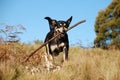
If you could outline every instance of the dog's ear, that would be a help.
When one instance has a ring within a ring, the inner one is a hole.
[[[72,16],[66,21],[68,25],[69,28],[69,24],[70,24],[72,20]]]
[[[49,17],[45,17],[45,19],[47,19],[49,23],[50,30],[53,30],[56,25],[57,27],[57,21],[53,19],[52,19]]]

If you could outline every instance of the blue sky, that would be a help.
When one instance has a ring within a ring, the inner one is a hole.
[[[73,16],[73,18],[70,26],[81,20],[86,20],[86,22],[69,31],[68,33],[69,37],[69,40],[70,44],[77,44],[78,42],[84,46],[92,45],[96,36],[94,31],[94,27],[95,21],[97,15],[100,10],[104,10],[112,1],[113,0],[0,0],[0,24],[5,23],[5,24],[14,25],[22,24],[26,29],[26,31],[20,37],[22,42],[26,42],[28,43],[33,42],[33,41],[38,39],[44,41],[45,37],[49,30],[49,26],[47,20],[44,19],[44,17],[48,16],[54,19],[59,20],[66,20],[71,16]]]

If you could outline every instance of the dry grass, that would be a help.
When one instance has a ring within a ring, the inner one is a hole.
[[[36,63],[37,61],[37,66],[35,63],[35,65],[33,64],[32,66],[28,64],[32,64],[30,63],[29,63],[25,65],[21,65],[20,63],[14,63],[14,61],[10,60],[5,63],[6,62],[2,61],[0,63],[0,80],[120,80],[120,51],[118,50],[110,50],[94,49],[90,49],[88,50],[82,49],[78,47],[71,47],[69,53],[69,61],[64,63],[65,64],[61,65],[62,67],[59,71],[53,72],[46,71],[45,68],[42,67],[41,59],[39,61],[39,65],[37,60]],[[34,67],[38,69],[39,69],[39,71],[32,75],[30,72],[31,69],[26,69],[25,66],[30,66],[30,68]],[[60,62],[62,57],[61,56],[63,55],[61,55],[57,57],[56,62],[57,64],[61,64],[61,62]],[[25,46],[26,50],[30,49],[31,47]],[[26,51],[22,49],[25,53],[25,55],[27,51]],[[34,59],[31,59],[31,61],[34,62]],[[34,46],[32,46],[32,50],[33,48],[34,50]],[[39,59],[40,57],[41,58],[40,56],[39,54]],[[37,54],[36,55],[37,57]]]

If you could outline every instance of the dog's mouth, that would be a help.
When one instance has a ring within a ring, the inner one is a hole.
[[[57,41],[61,38],[64,37],[65,33],[65,31],[56,30],[54,33],[54,36],[60,33],[61,33],[56,39],[55,37],[55,41]]]
[[[57,28],[54,30],[58,33],[61,33],[59,32],[63,33],[64,31],[63,27],[59,27],[61,28]]]
[[[61,37],[63,35],[64,35],[65,32],[63,31],[58,31],[60,30],[56,31],[55,31],[54,35],[56,35],[60,33],[62,34],[58,36]]]

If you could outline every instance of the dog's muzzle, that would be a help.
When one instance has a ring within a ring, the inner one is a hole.
[[[62,32],[60,33],[65,33],[68,29],[69,28],[61,27],[60,28],[56,28],[55,31],[58,33]]]
[[[60,33],[63,33],[59,35],[55,40],[56,41],[58,41],[62,36],[63,38],[66,31],[62,29],[56,29],[54,33],[54,36]]]

